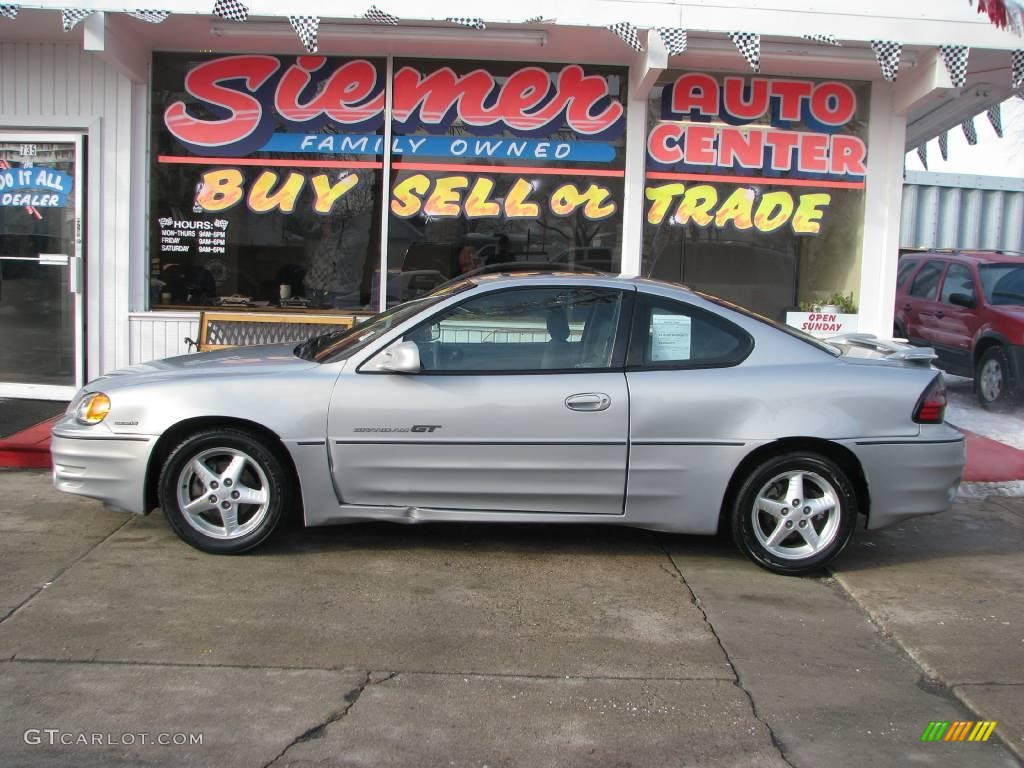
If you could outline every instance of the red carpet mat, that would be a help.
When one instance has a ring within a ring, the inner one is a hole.
[[[968,482],[1002,482],[1024,480],[1024,452],[1006,444],[960,428],[966,438],[967,462],[963,479]]]
[[[6,438],[0,439],[0,468],[50,468],[50,436],[53,425],[59,420],[60,416],[55,416],[47,420],[29,427]]]

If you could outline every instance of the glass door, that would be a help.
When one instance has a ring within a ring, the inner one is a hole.
[[[83,382],[82,208],[81,135],[39,133],[19,134],[0,132],[0,396],[68,400]]]

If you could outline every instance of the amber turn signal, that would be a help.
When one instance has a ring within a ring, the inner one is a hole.
[[[77,420],[82,424],[93,425],[102,422],[109,412],[111,405],[109,397],[102,393],[93,393],[84,398],[78,407],[76,415]]]

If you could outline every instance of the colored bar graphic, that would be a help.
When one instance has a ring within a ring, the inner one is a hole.
[[[920,742],[961,742],[965,741],[980,742],[987,741],[993,732],[997,721],[940,721],[931,721],[925,729],[920,738]]]

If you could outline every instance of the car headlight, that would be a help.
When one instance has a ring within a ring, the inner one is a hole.
[[[94,425],[102,422],[109,412],[111,405],[109,397],[102,393],[91,393],[82,399],[78,405],[76,411],[76,418],[79,423],[87,425]]]

